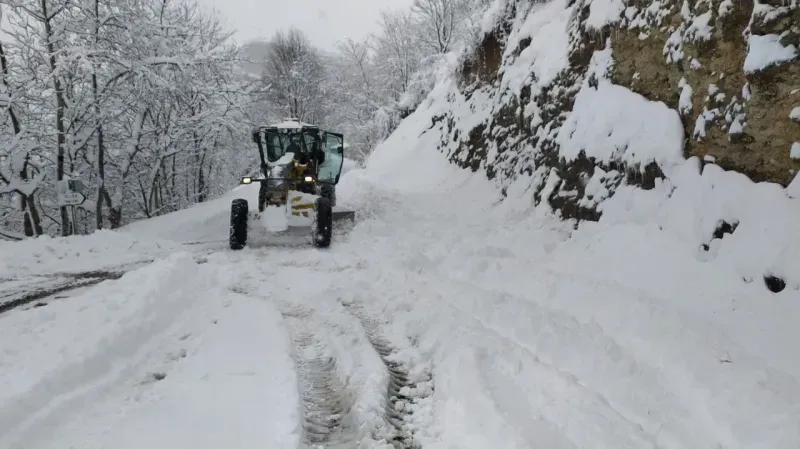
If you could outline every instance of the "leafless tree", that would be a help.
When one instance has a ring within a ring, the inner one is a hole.
[[[303,32],[296,28],[291,28],[287,31],[278,31],[269,42],[268,54],[264,70],[264,81],[269,85],[276,104],[281,111],[303,121],[316,122],[321,119],[319,104],[322,99],[320,88],[324,78],[325,72],[318,53]]]
[[[393,100],[398,101],[407,88],[413,74],[419,67],[419,62],[422,55],[413,31],[415,26],[411,11],[390,11],[386,10],[381,12],[380,17],[381,33],[373,37],[373,50],[376,56],[376,63],[384,76],[384,87],[390,89]]]
[[[206,14],[192,1],[154,0],[0,0],[7,18],[0,55],[0,238],[23,238],[44,233],[65,235],[103,228],[105,219],[112,229],[136,219],[163,214],[209,198],[226,190],[240,176],[247,159],[239,155],[250,125],[243,107],[249,103],[251,83],[237,78],[237,50],[217,16]],[[90,189],[83,192],[89,199],[69,213],[55,202],[55,180],[78,177]]]
[[[463,0],[414,0],[412,10],[420,24],[421,31],[419,39],[437,53],[446,53],[451,49],[466,6]]]

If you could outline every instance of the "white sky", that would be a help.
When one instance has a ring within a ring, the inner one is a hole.
[[[379,29],[377,23],[380,10],[409,7],[413,0],[197,0],[201,5],[217,9],[224,18],[228,26],[237,30],[236,40],[240,43],[259,38],[268,39],[275,31],[295,26],[303,31],[317,47],[332,50],[336,42],[348,38],[359,39]]]

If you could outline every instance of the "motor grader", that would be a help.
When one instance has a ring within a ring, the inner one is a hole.
[[[256,177],[242,177],[239,183],[243,185],[259,183],[257,211],[251,211],[247,199],[238,197],[232,201],[231,209],[229,243],[232,250],[244,249],[248,241],[248,232],[258,228],[265,231],[267,235],[286,234],[310,234],[313,244],[318,248],[325,248],[331,245],[334,219],[354,219],[354,211],[333,211],[336,204],[336,185],[339,181],[344,159],[344,139],[342,134],[322,130],[317,126],[293,118],[254,129],[252,137],[257,146],[260,159],[260,175]]]

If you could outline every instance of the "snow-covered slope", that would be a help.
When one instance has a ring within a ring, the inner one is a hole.
[[[712,156],[721,167],[743,171],[755,181],[771,181],[785,186],[794,178],[800,165],[790,155],[794,142],[800,141],[800,125],[791,117],[800,97],[800,4],[796,1],[751,0],[736,3],[728,0],[553,0],[544,2],[494,1],[480,45],[470,51],[449,78],[448,97],[438,97],[452,103],[436,120],[447,125],[444,139],[457,162],[473,168],[484,167],[491,176],[511,179],[544,166],[558,169],[562,178],[577,170],[559,165],[561,157],[569,163],[580,149],[598,165],[660,162],[638,149],[633,160],[633,152],[625,144],[641,146],[641,142],[629,142],[623,130],[590,145],[604,149],[584,148],[588,142],[574,142],[566,155],[559,148],[565,141],[564,121],[601,80],[630,90],[648,100],[664,104],[674,117],[668,120],[672,126],[677,118],[686,140],[679,146],[652,137],[669,152],[682,151],[685,156]],[[597,112],[606,122],[628,122],[618,115],[623,102],[598,96],[594,99],[610,109]],[[608,52],[601,71],[590,64],[596,51]],[[633,181],[651,185],[653,177],[663,175],[654,170]]]
[[[545,204],[534,205],[524,180],[511,185],[503,202],[480,171],[471,176],[444,165],[431,151],[437,135],[427,131],[445,103],[435,98],[412,115],[372,157],[362,178],[404,192],[402,201],[412,209],[391,206],[382,220],[362,225],[372,235],[389,235],[386,221],[394,222],[409,239],[390,246],[396,269],[378,280],[364,276],[356,287],[375,315],[387,316],[433,354],[437,390],[434,396],[439,438],[457,447],[664,447],[789,448],[799,444],[800,357],[783,343],[794,339],[800,295],[795,284],[775,295],[763,286],[762,271],[797,277],[799,249],[793,227],[799,220],[800,205],[775,184],[754,185],[743,176],[708,165],[700,175],[697,161],[682,161],[673,155],[669,172],[674,185],[659,182],[649,191],[626,185],[604,204],[604,215],[597,223],[584,223],[577,229],[559,220]],[[617,89],[616,101],[628,101],[630,122],[668,111],[620,88],[601,84],[597,91]],[[734,233],[709,241],[718,217],[742,220]],[[386,253],[374,238],[365,241],[376,259]],[[574,115],[566,121],[585,133],[592,131]],[[671,123],[665,119],[658,128],[647,122],[646,132],[664,132]],[[634,128],[626,137],[647,142]],[[707,251],[697,246],[702,241],[710,243]]]
[[[39,298],[33,308],[17,307],[0,314],[0,449],[140,447],[201,448],[390,448],[390,443],[427,449],[473,448],[630,449],[656,448],[795,449],[800,446],[800,357],[792,344],[800,338],[800,255],[796,225],[800,216],[799,194],[775,184],[757,183],[681,152],[686,123],[678,112],[612,81],[615,50],[602,43],[570,61],[575,18],[592,25],[623,11],[612,1],[553,1],[530,10],[518,9],[520,19],[507,29],[528,45],[503,68],[508,78],[474,65],[471,73],[508,87],[462,86],[451,68],[444,67],[435,91],[360,168],[353,168],[339,183],[339,202],[358,211],[358,224],[326,250],[256,246],[235,253],[225,249],[230,198],[256,193],[246,186],[224,198],[113,232],[81,237],[1,244],[0,300],[42,282],[87,271],[128,270],[119,280]],[[510,109],[502,98],[517,90],[532,99]],[[559,64],[579,62],[586,71],[564,75]],[[488,19],[504,17],[505,1],[498,1]],[[563,217],[590,218],[577,226]],[[519,78],[531,73],[544,86]],[[486,170],[463,170],[453,162]]]
[[[524,191],[536,203],[566,219],[649,223],[682,239],[698,260],[720,259],[735,267],[742,283],[755,282],[780,291],[784,282],[796,289],[800,284],[797,224],[800,177],[794,177],[799,166],[790,159],[791,142],[800,139],[800,127],[789,117],[800,100],[800,67],[792,42],[800,31],[791,19],[800,17],[797,2],[730,2],[713,0],[644,2],[554,0],[538,4],[498,0],[487,17],[487,31],[479,47],[444,74],[426,103],[432,115],[424,133],[454,164],[485,172],[503,192]],[[721,169],[740,169],[748,176]],[[776,182],[756,184],[751,180]]]
[[[127,232],[156,239],[169,239],[186,243],[221,241],[227,242],[227,236],[226,232],[220,233],[220,229],[228,229],[230,218],[230,203],[235,198],[242,197],[253,203],[257,203],[258,191],[258,186],[254,184],[239,186],[227,194],[215,199],[195,205],[185,210],[147,220],[131,223],[123,228],[123,232]]]
[[[798,339],[799,292],[789,287],[776,296],[759,284],[740,281],[748,261],[736,257],[739,245],[758,243],[756,229],[740,229],[712,245],[712,257],[700,258],[691,236],[716,190],[661,199],[659,190],[620,189],[608,202],[603,219],[574,229],[532,201],[525,189],[510,188],[504,198],[485,176],[456,168],[434,149],[435,135],[423,133],[438,110],[426,105],[408,118],[361,169],[353,169],[340,183],[340,200],[361,212],[358,224],[325,252],[309,248],[253,247],[239,252],[198,250],[196,244],[174,249],[186,238],[175,231],[225,236],[227,223],[206,218],[228,213],[226,200],[155,219],[117,234],[143,243],[156,234],[176,246],[159,253],[149,247],[118,246],[126,258],[155,258],[159,261],[66,298],[42,298],[43,307],[11,310],[0,315],[0,349],[4,388],[0,400],[0,448],[131,447],[167,445],[172,448],[291,448],[319,443],[326,447],[388,448],[389,440],[410,436],[424,448],[674,448],[697,447],[795,449],[800,441],[800,361],[789,343]],[[114,233],[57,240],[74,252]],[[21,242],[2,249],[22,255],[38,242]],[[386,398],[392,384],[406,397],[401,401]],[[76,258],[65,253],[60,269],[71,266]],[[696,177],[684,174],[688,194]],[[743,194],[763,194],[751,186]]]

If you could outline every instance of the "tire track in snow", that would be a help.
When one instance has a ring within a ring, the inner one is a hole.
[[[495,416],[508,428],[507,433],[516,441],[516,445],[523,447],[529,442],[536,441],[539,446],[554,449],[577,449],[577,447],[560,427],[542,412],[539,405],[545,401],[541,398],[532,401],[524,385],[538,378],[531,375],[530,367],[523,368],[518,359],[508,358],[506,352],[507,348],[500,354],[490,354],[491,350],[486,347],[480,347],[474,352],[476,378],[490,403]],[[512,353],[517,348],[510,348]],[[548,402],[554,400],[547,397]]]
[[[413,380],[410,370],[405,364],[397,361],[395,356],[398,352],[387,338],[382,335],[380,323],[367,315],[361,306],[355,303],[344,301],[340,298],[340,303],[348,312],[359,320],[371,345],[380,356],[389,374],[389,381],[387,386],[385,418],[393,428],[395,435],[390,443],[397,449],[419,449],[421,445],[417,437],[417,430],[415,420],[415,410],[419,410],[420,402],[430,398],[433,392],[433,380],[430,371],[426,369],[423,375],[423,380]]]
[[[660,428],[654,426],[643,417],[628,410],[625,403],[612,400],[590,382],[584,382],[560,363],[569,357],[559,358],[540,353],[539,349],[547,349],[557,342],[561,347],[576,349],[603,350],[615,359],[599,365],[604,370],[618,370],[624,376],[627,370],[639,371],[644,369],[597,325],[583,325],[573,317],[520,299],[515,296],[485,289],[473,284],[453,279],[442,280],[426,276],[408,276],[404,282],[414,282],[415,288],[425,288],[430,291],[450,292],[450,295],[440,295],[436,303],[444,308],[437,312],[451,309],[460,324],[457,329],[468,328],[478,339],[476,344],[481,345],[481,334],[497,342],[499,348],[514,348],[515,356],[499,358],[505,362],[527,361],[526,375],[536,374],[536,378],[546,383],[538,387],[527,385],[532,390],[527,393],[531,404],[536,404],[536,399],[547,405],[546,412],[554,401],[563,409],[568,409],[576,404],[590,403],[595,405],[593,412],[583,412],[580,407],[574,411],[581,419],[592,424],[591,418],[613,423],[615,427],[626,429],[630,441],[635,441],[643,447],[658,447]],[[488,394],[487,398],[496,402],[501,413],[517,413],[526,407],[526,402],[514,396],[525,390],[515,390],[504,384],[493,384],[484,380],[493,375],[492,370],[479,373]],[[547,325],[531,335],[538,334],[540,339],[534,339],[531,344],[517,337],[515,328],[506,329],[496,324],[492,318],[506,317],[512,310],[531,318],[527,321],[536,327],[535,323]],[[550,423],[551,418],[559,422],[560,416],[541,416],[539,430],[548,432],[555,447],[570,447],[569,435],[562,439],[556,430],[562,422]],[[467,300],[453,301],[450,296],[472,298],[479,307],[472,310]],[[506,420],[511,426],[521,425],[524,434],[531,430],[518,420]],[[636,377],[652,376],[657,381],[656,373],[645,371]],[[508,302],[518,303],[525,308],[507,307]],[[488,368],[485,363],[478,363],[476,369]],[[551,391],[569,392],[564,397]],[[487,317],[480,316],[477,311],[487,312]],[[406,312],[399,305],[396,311]],[[498,294],[504,298],[497,302]]]
[[[294,305],[282,307],[281,312],[289,327],[298,379],[298,385],[303,419],[302,426],[302,440],[304,445],[311,448],[325,447],[330,448],[340,448],[355,447],[356,430],[345,423],[343,419],[350,411],[352,405],[337,372],[336,360],[329,352],[325,344],[306,324],[314,311]]]
[[[40,280],[35,284],[31,284],[22,288],[8,292],[0,292],[0,314],[19,308],[38,301],[43,300],[61,293],[65,293],[82,288],[96,285],[107,280],[115,280],[121,278],[125,272],[99,271],[70,275],[66,275],[60,278],[56,277],[51,277],[50,279]],[[43,302],[36,305],[47,305]]]
[[[509,331],[488,322],[483,318],[463,308],[454,301],[442,297],[441,303],[455,311],[461,316],[474,322],[480,330],[486,331],[488,336],[499,341],[503,346],[516,349],[527,355],[526,359],[532,362],[525,370],[527,377],[539,379],[541,391],[544,395],[539,398],[542,403],[559,403],[563,401],[574,401],[585,405],[591,404],[596,407],[583,407],[572,420],[576,422],[592,417],[612,423],[614,428],[626,428],[625,435],[639,447],[659,448],[658,436],[660,430],[647,430],[634,414],[614,403],[603,393],[582,380],[577,375],[561,366],[540,356],[539,351],[515,337],[513,330]],[[551,314],[547,321],[558,326],[562,335],[577,334],[583,331],[583,325],[571,316],[557,318],[558,312],[544,308],[540,313]],[[593,341],[602,341],[606,350],[621,357],[626,353],[616,342],[599,327],[591,327]],[[487,381],[492,373],[482,370],[486,367],[485,363],[478,366],[481,379],[490,395],[500,392]],[[543,309],[540,305],[527,303],[512,295],[508,295],[504,298],[535,309]],[[631,369],[640,369],[636,359],[631,358]],[[497,397],[491,396],[498,405],[502,402],[512,404],[517,402],[496,401]],[[484,290],[477,286],[469,284],[474,290]],[[560,391],[559,395],[553,395],[548,391]],[[536,316],[536,312],[527,314],[531,317]],[[561,444],[573,444],[565,440]],[[543,415],[543,422],[547,421]]]

